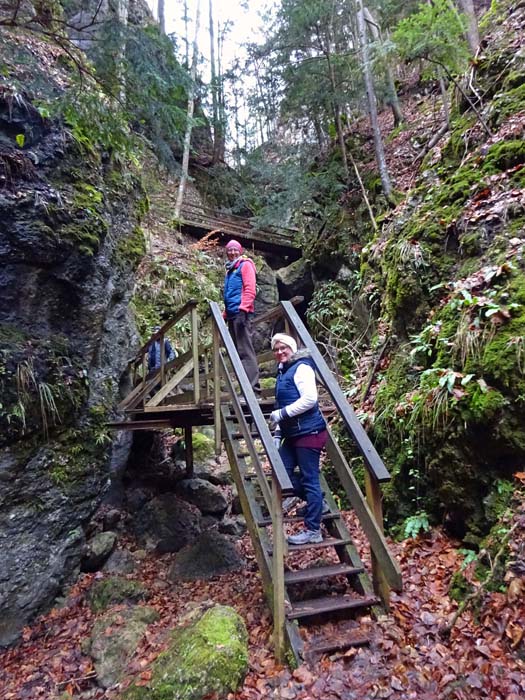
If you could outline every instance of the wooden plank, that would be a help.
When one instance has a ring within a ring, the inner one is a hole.
[[[396,591],[402,591],[402,582],[400,569],[398,564],[389,551],[388,546],[380,527],[378,526],[372,513],[346,460],[333,436],[331,431],[328,427],[328,434],[327,453],[349,498],[352,506],[368,539],[372,550],[379,560],[382,570],[390,587]]]
[[[263,323],[273,320],[275,320],[283,316],[283,309],[280,303],[270,309],[256,316],[253,320],[253,325],[257,325]],[[304,296],[295,296],[288,300],[291,305],[296,306],[304,301]],[[272,355],[273,358],[273,352]]]
[[[335,565],[316,567],[305,569],[290,571],[285,571],[284,577],[286,584],[291,584],[302,583],[310,581],[323,580],[327,578],[342,575],[355,575],[364,572],[364,567],[354,567],[347,564],[335,564]]]
[[[356,568],[362,568],[363,564],[356,547],[353,542],[343,547],[337,547],[336,552],[339,560]],[[326,530],[334,537],[342,539],[352,540],[348,529],[343,519],[340,517],[337,519],[330,521],[324,523]],[[354,577],[353,585],[356,591],[363,595],[374,595],[373,585],[366,571]],[[337,505],[331,493],[330,488],[322,471],[320,474],[320,482],[324,497],[333,512],[337,512]]]
[[[253,442],[250,437],[250,430],[241,409],[239,401],[235,394],[232,398],[232,403],[237,419],[237,424],[241,429],[248,451],[246,455],[251,457],[251,465],[254,471],[252,476],[256,479],[262,494],[267,509],[271,512],[272,504],[272,496],[269,483],[263,470]],[[244,458],[239,452],[238,440],[235,444],[231,437],[233,430],[228,427],[229,432],[228,436],[233,445],[235,452],[235,456],[237,461]],[[223,407],[222,412],[224,422],[227,421],[227,409]],[[229,376],[226,376],[226,380],[231,387],[231,380]],[[225,370],[224,359],[221,357],[223,371]],[[246,478],[246,471],[242,474],[243,482]],[[233,422],[229,423],[233,426]]]
[[[322,644],[310,645],[307,650],[307,655],[319,655],[337,652],[342,652],[353,647],[370,645],[370,637],[363,635],[358,635],[354,637],[346,637],[343,639],[335,639],[331,641],[326,641]]]
[[[194,393],[194,397],[195,403],[199,404],[200,398],[199,362],[199,352],[198,329],[198,316],[196,307],[191,309],[191,327],[192,349],[193,371]]]
[[[378,483],[369,472],[365,472],[365,487],[367,502],[381,531],[384,532],[383,525],[383,518],[381,498],[381,491]],[[383,574],[380,561],[372,550],[371,556],[373,584],[375,592],[381,599],[386,610],[390,610],[390,590],[385,575]]]
[[[149,408],[159,406],[161,402],[187,375],[191,370],[193,366],[193,358],[187,361],[170,379],[153,397],[146,402],[145,409]]]
[[[287,545],[284,535],[282,505],[282,494],[278,480],[274,479],[272,483],[272,498],[273,546],[272,569],[273,595],[274,651],[278,663],[284,663],[286,650],[285,645],[285,593],[284,570],[284,558],[286,554]]]
[[[218,456],[221,451],[221,431],[222,427],[221,414],[221,374],[220,351],[220,335],[216,326],[212,324],[213,347],[214,401],[214,420],[215,442],[215,452]]]
[[[194,473],[193,448],[192,435],[192,426],[188,426],[184,428],[185,440],[185,450],[186,472],[186,478],[192,478]]]
[[[354,598],[347,596],[331,596],[322,598],[312,599],[294,603],[291,610],[287,614],[288,617],[297,619],[331,612],[354,609],[361,609],[371,607],[379,602],[376,597]]]
[[[300,523],[304,521],[304,517],[294,516],[288,516],[283,519],[284,523],[289,524],[293,524]],[[341,518],[339,513],[330,513],[322,515],[322,522],[326,522],[336,520]],[[272,524],[271,518],[264,518],[257,523],[260,527],[264,527],[268,526]]]
[[[151,419],[153,420],[137,421],[119,421],[108,423],[106,424],[109,429],[133,431],[138,430],[150,430],[171,428],[172,426],[171,422],[167,419]]]
[[[271,434],[258,402],[227,328],[217,302],[211,302],[210,307],[214,323],[217,328],[230,360],[236,377],[243,391],[247,406],[257,430],[273,471],[275,478],[279,480],[280,488],[284,495],[292,495],[294,490],[281,458],[275,445]]]
[[[367,467],[379,482],[390,481],[390,476],[380,457],[343,393],[339,385],[294,308],[288,301],[281,302],[288,319],[303,344],[309,351],[315,363],[319,375],[325,387],[331,395],[332,399],[355,442],[357,447],[364,459]]]
[[[325,537],[322,542],[316,543],[310,543],[302,545],[296,545],[288,544],[288,550],[289,554],[316,549],[326,549],[326,548],[344,545],[351,543],[351,540],[345,539],[341,539],[330,537]],[[268,553],[272,555],[273,553],[271,549]]]

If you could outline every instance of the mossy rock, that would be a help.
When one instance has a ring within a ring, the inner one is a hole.
[[[94,663],[97,674],[97,682],[104,687],[109,687],[120,681],[125,677],[126,665],[130,660],[147,629],[148,625],[158,620],[160,616],[155,609],[144,606],[135,606],[129,609],[108,612],[95,621],[90,638],[85,646],[90,648],[85,650],[94,659]]]
[[[188,626],[174,631],[168,649],[159,656],[153,664],[151,679],[147,685],[140,686],[132,685],[122,694],[123,700],[199,700],[215,692],[221,698],[236,690],[242,682],[248,669],[248,634],[243,620],[231,607],[216,605],[202,614],[201,610],[196,611],[186,619]]]
[[[111,577],[95,582],[90,591],[88,597],[90,606],[93,612],[98,613],[106,610],[109,606],[127,601],[135,601],[144,600],[147,596],[147,591],[141,583],[120,577]]]
[[[214,440],[201,432],[197,432],[192,435],[192,440],[194,456],[194,459],[199,462],[203,462],[214,456],[215,452]]]

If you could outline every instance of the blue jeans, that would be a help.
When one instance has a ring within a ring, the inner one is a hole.
[[[322,504],[323,498],[319,479],[321,450],[307,447],[294,447],[290,439],[285,439],[281,444],[279,451],[282,460],[293,486],[295,495],[306,501],[305,527],[309,530],[319,530],[322,517]]]

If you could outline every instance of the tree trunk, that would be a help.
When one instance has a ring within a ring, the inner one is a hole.
[[[471,52],[474,56],[479,48],[480,40],[477,19],[474,7],[473,0],[457,0],[461,10],[466,16],[468,21],[467,38]]]
[[[385,156],[383,143],[379,127],[376,99],[374,89],[370,62],[369,57],[365,18],[363,8],[362,0],[358,0],[357,5],[357,16],[359,39],[361,54],[363,75],[365,84],[372,131],[373,137],[376,160],[384,193],[388,201],[392,202],[392,187]]]
[[[188,4],[187,0],[184,0],[184,16],[183,18],[185,31],[184,35],[185,47],[185,62],[186,68],[189,68],[189,21],[188,8]]]
[[[175,209],[175,218],[179,219],[183,201],[184,194],[188,177],[189,160],[191,141],[191,136],[193,123],[194,99],[198,58],[198,36],[200,21],[200,0],[197,0],[192,62],[191,73],[191,82],[188,93],[187,114],[187,122],[184,143],[183,154],[182,169]]]
[[[403,117],[397,92],[391,69],[387,58],[384,63],[387,86],[387,92],[388,94],[387,101],[392,110],[394,118],[394,126],[397,126],[403,122]],[[364,15],[373,39],[383,46],[383,42],[379,26],[372,15],[368,8],[363,7]]]
[[[126,98],[126,92],[125,79],[123,67],[126,49],[126,39],[128,20],[128,0],[117,0],[117,4],[116,9],[117,13],[119,37],[118,48],[115,55],[115,59],[116,73],[119,86],[119,94],[121,102],[124,103]]]
[[[227,124],[226,113],[224,85],[224,78],[222,68],[222,55],[223,37],[219,23],[217,26],[217,46],[218,50],[217,65],[217,88],[218,116],[217,151],[217,162],[225,160],[225,133]]]
[[[331,43],[332,29],[329,27],[325,46],[323,48],[328,65],[329,77],[332,93],[332,105],[334,114],[334,118],[342,160],[345,182],[348,183],[350,179],[345,139],[340,107],[338,100],[338,92],[334,66],[331,57]],[[318,33],[319,42],[322,47],[324,45]]]
[[[209,0],[209,27],[210,49],[211,87],[212,98],[213,142],[213,155],[212,160],[214,164],[218,162],[218,143],[219,139],[218,112],[218,91],[215,52],[214,22],[213,19],[213,0]]]
[[[161,34],[166,34],[165,15],[165,0],[158,0],[157,5],[157,10],[159,26]]]

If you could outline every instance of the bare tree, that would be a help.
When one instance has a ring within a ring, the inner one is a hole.
[[[200,0],[197,0],[195,26],[191,72],[191,83],[188,89],[187,120],[183,152],[182,169],[175,209],[175,218],[179,219],[188,176],[189,160],[193,122],[194,102],[198,56],[198,35],[200,23]]]
[[[360,48],[361,52],[362,68],[366,91],[376,158],[378,168],[384,194],[390,202],[392,199],[392,185],[387,167],[382,138],[379,127],[376,98],[374,90],[373,81],[368,48],[368,37],[367,39],[365,16],[362,0],[357,0],[357,18]]]
[[[385,59],[384,64],[388,93],[388,103],[391,107],[394,118],[394,125],[397,126],[403,122],[403,116],[393,76],[388,60]],[[366,22],[373,38],[378,44],[382,46],[383,42],[379,26],[370,11],[367,7],[363,7]]]
[[[457,0],[459,6],[462,12],[466,15],[468,23],[467,32],[467,38],[471,52],[475,55],[479,47],[480,41],[477,18],[476,15],[473,0]]]
[[[162,34],[166,34],[165,15],[165,0],[157,0],[157,12],[160,31]]]

